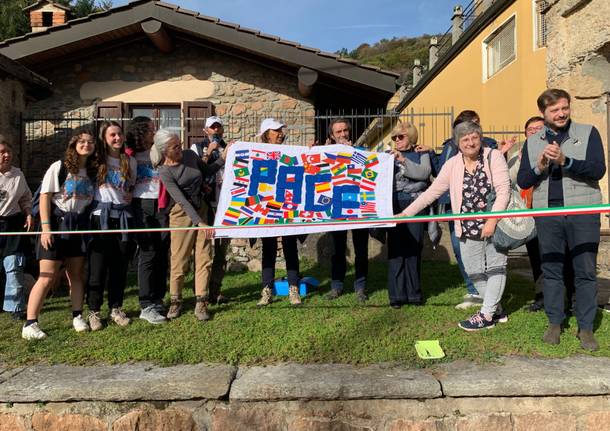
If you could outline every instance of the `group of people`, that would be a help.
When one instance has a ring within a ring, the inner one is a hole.
[[[193,261],[196,302],[194,314],[199,321],[210,320],[209,304],[228,301],[220,289],[226,269],[229,239],[214,239],[213,223],[223,178],[225,157],[232,142],[224,142],[224,121],[215,115],[205,121],[206,138],[185,150],[179,136],[168,129],[156,130],[148,117],[135,117],[124,132],[120,124],[112,121],[102,123],[97,139],[90,131],[78,131],[69,142],[64,157],[50,165],[34,198],[21,171],[12,165],[12,145],[0,136],[0,244],[6,278],[4,309],[18,317],[25,311],[22,337],[29,340],[47,337],[37,321],[46,297],[64,267],[70,290],[74,329],[79,332],[101,330],[105,324],[100,312],[106,290],[110,321],[124,327],[131,321],[122,308],[129,262],[137,246],[137,270],[141,319],[157,325],[182,315],[184,279]],[[526,142],[520,144],[514,139],[499,143],[483,136],[479,116],[473,111],[462,111],[455,120],[452,137],[444,143],[440,154],[419,143],[416,127],[400,121],[391,133],[394,162],[392,201],[394,212],[401,217],[428,213],[435,202],[439,212],[459,214],[506,210],[512,190],[518,189],[530,207],[539,208],[597,204],[602,202],[598,182],[605,173],[605,158],[598,130],[570,120],[570,95],[563,90],[548,89],[537,99],[541,117],[532,117],[525,125]],[[559,344],[564,318],[565,285],[572,286],[581,346],[592,351],[599,347],[592,332],[596,309],[596,258],[600,235],[600,223],[598,215],[536,217],[537,238],[526,244],[537,289],[532,311],[545,308],[550,324],[542,339],[549,344]],[[491,240],[498,220],[481,218],[449,223],[451,243],[468,292],[457,308],[481,307],[479,311],[458,325],[467,332],[487,329],[508,319],[500,305],[507,278],[507,251],[496,248]],[[388,291],[390,307],[424,303],[421,282],[421,260],[425,230],[433,225],[423,223],[400,223],[382,233],[388,249]],[[286,264],[290,304],[300,305],[298,235],[262,238],[262,287],[259,307],[272,303],[278,243],[280,239]],[[347,267],[346,256],[348,230],[332,232],[330,301],[343,294]],[[355,261],[354,290],[359,301],[366,302],[369,230],[351,229]],[[25,237],[1,233],[35,229],[37,223],[41,232],[36,238],[36,257],[39,262],[39,276],[28,297],[26,308],[23,277]],[[285,139],[285,124],[269,117],[260,124],[258,141],[281,145]],[[328,142],[351,145],[351,123],[344,118],[330,122]],[[115,230],[108,233],[54,235],[54,231]],[[164,304],[169,277],[169,305]],[[121,232],[130,228],[143,229],[135,233]],[[88,315],[82,313],[86,297]],[[171,232],[154,230],[169,227]]]

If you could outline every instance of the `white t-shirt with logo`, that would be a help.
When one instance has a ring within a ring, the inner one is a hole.
[[[76,175],[68,172],[64,183],[60,185],[59,175],[63,161],[60,160],[53,163],[45,173],[41,186],[41,193],[52,193],[52,203],[62,211],[80,214],[90,205],[93,199],[95,189],[94,184],[87,175],[86,168],[81,168]]]
[[[133,157],[129,157],[130,179],[123,178],[120,169],[120,159],[107,156],[107,172],[104,183],[98,186],[95,193],[95,200],[102,203],[110,202],[116,205],[122,205],[131,203],[132,197],[132,189],[134,185],[137,174],[137,162]],[[119,210],[112,210],[109,216],[115,218],[119,217]],[[94,215],[101,215],[101,209],[98,209],[93,212]]]
[[[134,155],[137,163],[137,174],[133,196],[137,198],[148,199],[157,199],[159,194],[159,175],[157,170],[153,168],[150,158],[150,151],[138,152]]]

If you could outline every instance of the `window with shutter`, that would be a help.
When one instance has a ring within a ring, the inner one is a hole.
[[[547,25],[546,16],[543,12],[548,6],[548,0],[533,0],[534,4],[534,24],[535,44],[535,48],[541,48],[546,47],[547,41]]]
[[[183,102],[184,137],[184,144],[185,148],[190,148],[194,143],[199,142],[205,137],[204,132],[205,120],[210,116],[214,115],[214,105],[209,102]]]
[[[116,121],[124,128],[124,124],[123,120],[124,116],[124,104],[121,102],[99,102],[96,106],[96,119],[95,123],[96,133],[99,128],[100,123],[105,120],[109,120]]]
[[[485,75],[487,79],[490,78],[513,61],[516,57],[516,34],[515,17],[513,16],[510,20],[503,25],[485,40],[484,45],[484,49],[486,56],[486,71]]]

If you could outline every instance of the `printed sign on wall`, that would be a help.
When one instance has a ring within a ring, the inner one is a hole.
[[[295,223],[319,222],[333,220],[375,219],[392,216],[392,190],[393,160],[389,154],[362,151],[345,145],[333,145],[313,147],[289,146],[258,143],[237,142],[229,150],[215,224],[217,226],[231,226],[233,229],[218,229],[216,237],[245,238],[277,236],[371,227],[392,227],[394,223],[382,223],[372,220],[370,224],[334,225],[289,226]],[[259,225],[272,225],[262,229],[252,229]]]

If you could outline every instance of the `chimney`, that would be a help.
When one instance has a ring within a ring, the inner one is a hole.
[[[22,9],[29,14],[31,29],[32,32],[39,32],[47,30],[50,27],[63,24],[67,22],[71,9],[60,4],[57,4],[49,0],[40,0],[30,6]]]
[[[414,65],[412,70],[413,72],[413,86],[414,86],[418,83],[422,76],[423,72],[423,68],[419,59],[415,59],[414,61]]]
[[[452,25],[452,45],[456,43],[463,31],[462,27],[463,21],[463,10],[461,5],[456,5],[453,10]]]
[[[436,37],[432,37],[430,40],[429,53],[429,71],[434,66],[438,59],[438,41]]]

